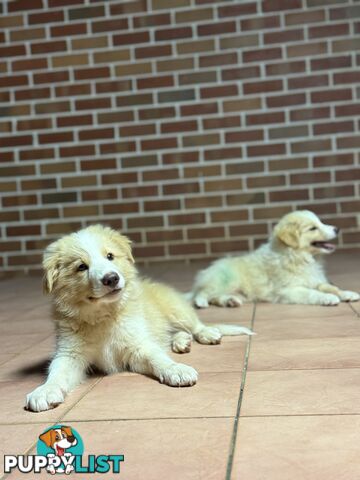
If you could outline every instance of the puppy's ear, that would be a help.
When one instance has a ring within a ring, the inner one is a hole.
[[[282,242],[288,246],[292,248],[298,248],[299,244],[299,230],[298,225],[294,222],[281,222],[277,224],[274,230],[274,235]]]
[[[130,262],[135,263],[134,256],[133,258],[131,246],[132,243],[130,239],[116,231],[114,233],[114,240],[117,245],[119,249],[125,253]]]
[[[44,253],[43,260],[43,267],[44,271],[43,282],[43,291],[47,294],[51,293],[58,277],[59,273],[59,256],[57,246],[57,242],[54,242],[47,247]]]
[[[61,429],[65,432],[67,436],[73,436],[73,434],[71,428],[71,427],[66,426],[62,426]]]
[[[41,440],[49,447],[52,447],[54,443],[55,439],[55,434],[54,430],[48,430],[48,431],[40,435],[39,438]]]

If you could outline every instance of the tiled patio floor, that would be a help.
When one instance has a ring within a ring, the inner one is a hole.
[[[360,476],[360,304],[342,304],[336,307],[329,307],[249,304],[239,309],[210,309],[198,313],[205,322],[232,322],[254,327],[256,337],[228,337],[218,346],[193,345],[192,352],[181,357],[182,361],[195,367],[200,373],[199,383],[192,388],[176,389],[164,386],[151,379],[136,374],[124,373],[109,377],[93,376],[68,396],[65,403],[54,410],[35,414],[23,410],[25,395],[43,380],[45,366],[53,347],[53,330],[49,315],[49,300],[42,296],[40,278],[16,278],[0,281],[0,393],[0,455],[1,469],[4,454],[36,453],[35,446],[39,434],[54,423],[62,423],[73,426],[83,438],[86,454],[124,454],[125,458],[119,478],[126,480],[211,480],[234,479],[249,480],[357,480]],[[329,272],[333,282],[344,288],[360,290],[360,256],[339,253],[329,259]],[[187,291],[197,267],[175,264],[145,269],[148,275]],[[25,475],[15,472],[7,478],[45,478],[49,475]],[[62,478],[79,478],[84,476],[73,474]],[[96,476],[114,478],[113,474]]]

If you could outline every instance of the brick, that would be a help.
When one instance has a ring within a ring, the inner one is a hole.
[[[253,18],[241,20],[240,26],[242,31],[255,30],[260,30],[267,29],[276,28],[280,27],[280,18],[277,14],[273,16],[258,16]]]
[[[15,93],[15,99],[17,100],[42,99],[49,98],[51,93],[49,88],[37,88],[35,89],[17,90]]]
[[[41,194],[42,202],[44,204],[56,203],[61,203],[76,202],[77,198],[77,193],[75,192],[60,192],[56,193]]]
[[[234,159],[241,158],[242,156],[242,151],[241,147],[236,147],[228,148],[222,147],[224,148],[217,149],[205,150],[204,153],[204,157],[206,161],[210,161],[222,159]]]
[[[299,121],[315,119],[326,118],[330,117],[330,108],[328,107],[313,107],[311,108],[307,108],[298,110],[294,110],[290,111],[290,117],[291,121]]]
[[[176,23],[190,23],[199,21],[208,20],[213,18],[213,10],[210,8],[191,8],[193,9],[175,12],[175,19]]]
[[[144,150],[156,150],[161,149],[176,148],[177,146],[177,139],[175,138],[161,138],[161,137],[156,139],[142,140],[141,143],[141,148]]]
[[[197,32],[198,36],[218,35],[222,33],[228,33],[235,32],[236,30],[236,25],[235,21],[226,21],[228,22],[223,22],[203,24],[198,26],[197,28]]]
[[[187,131],[196,131],[197,129],[197,122],[195,121],[181,121],[179,122],[168,122],[161,124],[161,133],[186,132]]]
[[[336,171],[335,178],[336,181],[352,181],[359,180],[360,178],[360,169],[358,168],[355,168],[351,169]]]
[[[43,13],[29,14],[28,17],[28,22],[31,26],[31,24],[36,24],[62,22],[64,21],[64,16],[63,11],[59,10],[60,11],[54,11],[50,12],[48,11]]]
[[[174,168],[169,168],[167,169],[163,168],[161,169],[144,171],[142,174],[142,178],[144,182],[149,181],[166,180],[175,179],[179,178],[179,173],[178,169]]]
[[[122,45],[126,45],[131,44],[131,45],[139,43],[145,43],[149,42],[150,38],[149,36],[149,32],[145,31],[141,31],[143,32],[137,32],[120,34],[116,35],[113,36],[113,43],[115,46]]]
[[[133,167],[139,168],[145,166],[155,166],[158,164],[158,160],[156,156],[157,155],[139,155],[141,156],[122,157],[121,162],[122,169],[123,168],[135,168]]]
[[[206,145],[219,144],[220,142],[220,136],[217,134],[203,134],[199,135],[183,136],[183,144],[185,147]]]
[[[199,193],[200,189],[200,186],[198,182],[188,182],[184,183],[174,184],[169,184],[163,185],[162,190],[164,195],[176,195],[194,193]]]
[[[283,84],[282,80],[272,80],[268,81],[243,83],[243,90],[245,94],[249,94],[267,92],[278,91],[283,89]]]
[[[73,23],[71,24],[58,26],[50,27],[50,32],[52,37],[66,37],[74,35],[83,35],[87,33],[87,27],[86,23]]]
[[[309,184],[324,183],[328,183],[331,181],[330,172],[326,172],[322,171],[324,172],[316,172],[304,173],[294,174],[290,175],[290,182],[295,185],[298,184]]]
[[[285,24],[290,26],[295,25],[301,25],[311,23],[319,23],[325,21],[325,10],[312,10],[306,11],[304,10],[298,13],[290,13],[285,15]]]
[[[257,224],[255,223],[249,223],[251,224],[231,225],[229,229],[231,237],[232,236],[240,236],[257,235],[261,234],[265,235],[268,231],[266,223]]]
[[[161,41],[172,40],[181,39],[185,38],[192,37],[192,28],[190,27],[178,27],[176,28],[170,28],[158,30],[155,31],[155,40],[157,41]]]
[[[327,38],[339,35],[347,35],[349,32],[349,25],[345,23],[343,24],[338,24],[336,25],[330,24],[322,26],[315,26],[309,28],[309,38],[320,38],[325,37]]]
[[[93,79],[107,77],[111,76],[110,75],[110,68],[108,67],[90,67],[92,68],[78,69],[74,70],[74,76],[76,80]]]
[[[146,11],[147,7],[147,3],[146,0],[134,0],[126,2],[126,1],[111,5],[110,10],[111,15],[121,15],[125,14],[141,12]]]
[[[133,228],[152,227],[158,227],[163,225],[163,217],[157,216],[151,216],[147,215],[146,217],[138,217],[130,218],[127,220],[127,224],[128,228]]]
[[[87,65],[89,64],[89,58],[87,54],[77,54],[73,55],[69,55],[56,57],[52,57],[51,61],[53,67],[66,67],[70,66]]]
[[[234,36],[228,37],[220,38],[220,49],[228,49],[241,48],[255,46],[259,45],[259,34],[251,34],[249,35]]]
[[[20,71],[24,70],[26,71],[31,70],[42,69],[46,69],[47,67],[47,59],[43,58],[41,59],[22,60],[14,61],[12,64],[12,70],[15,71]]]
[[[305,61],[293,61],[291,62],[279,62],[265,65],[266,71],[266,75],[284,75],[303,72],[305,71]]]
[[[92,176],[80,175],[82,176],[77,176],[65,177],[61,179],[61,186],[63,189],[66,188],[70,188],[88,186],[93,186],[97,184],[97,179],[96,175]]]
[[[63,52],[67,50],[67,46],[65,41],[53,41],[49,42],[45,42],[33,43],[31,45],[31,53],[34,54],[50,53],[57,52]]]
[[[261,100],[258,96],[258,98],[244,99],[239,100],[225,101],[223,102],[223,106],[224,112],[244,111],[251,110],[256,110],[261,108]]]
[[[202,120],[204,130],[211,129],[224,129],[229,128],[238,127],[241,125],[241,121],[240,116],[236,116],[219,117],[207,118]]]
[[[340,52],[358,50],[360,47],[359,42],[357,38],[351,38],[349,39],[333,41],[332,44],[332,49],[334,53]]]
[[[81,226],[82,226],[80,222],[68,222],[64,223],[51,223],[47,224],[46,229],[46,233],[49,235],[61,235],[71,233],[81,228]]]
[[[346,100],[351,100],[352,96],[352,93],[350,89],[336,90],[327,89],[323,91],[311,92],[311,100],[313,103],[336,102]]]
[[[354,125],[353,121],[344,121],[342,122],[336,122],[326,123],[314,124],[313,129],[314,134],[317,135],[330,134],[344,132],[353,132],[354,130]]]
[[[82,171],[86,171],[90,170],[94,171],[99,170],[116,169],[116,159],[114,158],[104,158],[100,159],[82,160],[80,163],[80,167]]]
[[[172,71],[170,72],[181,70],[193,69],[194,65],[194,59],[192,58],[179,58],[179,59],[172,60],[174,59],[169,60],[159,61],[156,64],[156,68],[158,72],[159,72]]]
[[[18,211],[12,211],[6,210],[8,211],[0,211],[0,221],[5,222],[16,222],[20,220],[20,216]]]
[[[199,158],[199,152],[197,151],[184,151],[186,152],[176,151],[178,152],[170,153],[166,153],[162,155],[162,161],[165,165],[168,164],[172,164],[198,162]]]
[[[53,83],[64,82],[69,80],[69,72],[67,71],[58,71],[56,72],[50,72],[38,74],[34,74],[33,77],[35,85],[36,84],[49,83]]]
[[[121,137],[135,136],[139,136],[155,134],[156,130],[155,125],[147,124],[136,124],[138,125],[120,127],[119,132]]]
[[[310,64],[312,70],[323,70],[336,69],[348,67],[351,67],[351,56],[334,56],[332,57],[323,58],[317,59],[313,59]]]
[[[201,56],[199,58],[199,64],[200,68],[204,68],[213,66],[217,66],[233,64],[238,64],[238,56],[236,52],[232,52],[232,53],[211,55]]]
[[[59,127],[73,126],[84,125],[88,125],[92,124],[93,119],[91,114],[87,115],[72,115],[68,117],[58,117],[56,120],[58,128]]]
[[[50,118],[43,118],[39,119],[36,119],[18,120],[16,126],[18,131],[31,130],[49,129],[52,128],[52,122]]]
[[[26,29],[16,30],[10,31],[10,38],[11,42],[19,42],[27,40],[32,40],[45,38],[46,34],[45,29],[43,28],[28,28],[30,29]]]
[[[347,72],[335,73],[333,77],[335,85],[336,84],[357,83],[359,83],[360,81],[360,72],[358,71],[354,71],[352,72]]]
[[[259,125],[273,123],[281,123],[285,122],[285,115],[283,111],[277,111],[275,112],[264,113],[254,114],[250,114],[246,115],[246,121],[247,125]]]
[[[134,249],[134,253],[136,258],[147,257],[164,257],[165,253],[165,250],[163,246],[135,246]]]
[[[0,17],[0,28],[6,28],[22,26],[23,24],[24,16],[22,15],[15,15],[7,16],[9,15],[5,15]]]
[[[53,174],[62,173],[73,172],[77,169],[74,162],[58,162],[60,163],[47,164],[41,165],[40,170],[42,174]]]
[[[127,48],[127,50],[120,50],[112,49],[114,50],[97,52],[93,54],[94,62],[97,63],[105,63],[107,64],[113,62],[119,62],[127,60],[131,59],[130,58],[130,52]]]
[[[199,224],[203,224],[205,221],[205,214],[203,213],[192,213],[190,217],[186,214],[176,215],[169,215],[169,224],[172,225],[178,225]]]
[[[44,8],[43,7],[43,0],[33,0],[30,2],[27,0],[17,0],[13,1],[9,1],[7,4],[9,13],[19,11],[38,9]]]
[[[147,109],[139,110],[139,117],[141,120],[150,119],[157,119],[173,117],[175,116],[175,111],[174,107],[163,107],[159,108],[151,108]]]
[[[113,138],[114,136],[114,130],[115,129],[111,128],[93,129],[81,130],[78,132],[78,136],[80,141],[84,140],[88,140],[106,138]]]
[[[105,214],[118,214],[131,213],[135,213],[139,212],[139,204],[136,202],[123,202],[121,203],[117,203],[103,206],[103,210]]]
[[[330,9],[330,19],[332,20],[347,19],[351,19],[355,17],[359,17],[360,15],[360,11],[359,6],[353,5],[355,6],[350,6]]]
[[[302,89],[306,88],[315,87],[325,86],[329,83],[327,75],[309,75],[305,76],[300,76],[293,78],[288,79],[288,89]]]
[[[134,16],[133,18],[133,22],[134,28],[142,28],[155,26],[166,25],[171,23],[170,14],[168,13],[164,13],[162,14],[144,15],[138,16]]]
[[[337,148],[356,148],[356,149],[360,147],[360,138],[357,134],[357,136],[351,137],[343,137],[339,138],[336,140]]]
[[[197,177],[195,178],[203,177],[220,176],[221,174],[221,166],[219,165],[208,165],[204,166],[188,167],[184,168],[184,177],[186,178],[190,178]]]
[[[230,80],[239,79],[244,79],[258,77],[260,76],[260,70],[259,66],[253,66],[249,67],[243,67],[228,69],[224,69],[222,72],[222,80],[226,81]]]
[[[159,104],[160,103],[177,102],[181,102],[189,100],[194,100],[195,98],[195,93],[193,89],[188,89],[184,90],[171,90],[158,93]]]
[[[137,80],[137,87],[139,90],[142,89],[149,89],[174,86],[174,80],[173,76],[169,75],[165,75],[163,76],[152,77],[148,77],[142,78]]]
[[[55,87],[55,95],[58,97],[64,97],[86,95],[90,95],[91,93],[91,85],[89,84],[85,85],[81,84],[74,84],[72,85],[71,85]]]
[[[219,17],[232,17],[245,15],[249,15],[255,13],[257,13],[257,6],[256,2],[250,2],[248,3],[243,3],[232,5],[219,7],[218,10]]]
[[[304,39],[304,33],[303,29],[291,29],[293,30],[288,30],[272,32],[264,33],[264,43],[266,44],[279,43],[296,42],[300,41]]]
[[[37,203],[37,199],[36,195],[33,195],[29,194],[27,195],[21,195],[3,197],[3,198],[2,202],[4,207],[22,206],[27,205],[34,205]]]
[[[52,189],[56,188],[56,179],[50,178],[42,178],[42,179],[21,181],[21,186],[22,190],[35,190]]]
[[[302,1],[300,0],[262,0],[262,11],[265,12],[281,11],[284,10],[298,9],[302,8]]]
[[[16,86],[27,85],[28,83],[28,76],[26,75],[19,75],[15,76],[3,76],[0,80],[0,87],[12,87]]]
[[[309,198],[309,194],[308,190],[302,189],[293,189],[291,190],[286,190],[272,191],[269,193],[269,197],[271,202],[288,202],[293,201],[306,200]]]
[[[315,188],[314,191],[314,198],[327,198],[332,199],[342,197],[347,197],[354,196],[354,189],[353,185],[345,185],[343,186],[332,186],[320,188]]]
[[[252,157],[261,156],[271,156],[285,153],[285,145],[283,144],[269,144],[267,145],[248,146],[247,148],[247,152],[248,156]]]
[[[214,97],[217,98],[219,97],[234,96],[238,95],[238,86],[235,84],[226,84],[228,85],[215,87],[201,88],[200,90],[200,94],[201,98],[205,99]]]
[[[263,130],[247,130],[243,131],[229,132],[225,134],[225,139],[226,143],[241,142],[251,142],[256,141],[263,140],[264,136],[264,134]]]
[[[218,108],[217,103],[210,103],[194,104],[186,105],[182,105],[180,108],[181,115],[184,116],[202,115],[213,114],[218,112]]]
[[[98,121],[100,124],[105,123],[119,123],[124,122],[133,121],[134,117],[134,113],[131,111],[110,111],[112,112],[102,113],[98,113],[97,116]]]
[[[81,19],[92,18],[105,15],[105,10],[103,5],[99,5],[101,6],[85,7],[77,8],[73,9],[69,9],[68,13],[69,21]]]
[[[291,151],[294,153],[313,152],[325,150],[331,150],[331,141],[328,139],[323,139],[321,140],[311,140],[294,143],[291,144]]]
[[[194,73],[190,73],[180,74],[179,77],[179,84],[182,85],[195,84],[199,83],[199,84],[216,82],[217,77],[217,73],[214,69],[213,71],[207,71]]]
[[[132,198],[137,197],[135,198],[150,196],[157,196],[158,194],[158,187],[154,185],[150,185],[146,186],[142,186],[124,187],[122,189],[122,196],[125,198]]]
[[[66,157],[85,156],[94,155],[95,153],[95,146],[93,145],[75,145],[77,146],[63,147],[59,148],[60,157]]]
[[[280,95],[268,97],[266,99],[266,104],[268,108],[277,108],[286,106],[295,105],[305,104],[306,102],[306,97],[305,93],[298,93],[300,94],[286,95]]]
[[[212,192],[217,191],[226,192],[230,190],[241,190],[243,187],[243,181],[240,177],[236,179],[219,179],[212,181],[205,180],[204,185],[205,192]]]
[[[306,125],[297,125],[299,126],[294,126],[277,128],[269,129],[269,138],[271,139],[290,138],[299,137],[303,137],[308,136],[308,126]]]
[[[20,160],[28,161],[32,160],[47,159],[51,159],[55,157],[55,152],[53,148],[42,148],[44,149],[40,149],[24,150],[20,151]],[[44,173],[42,170],[40,172]]]
[[[110,108],[111,104],[111,100],[108,98],[100,98],[90,99],[91,98],[84,100],[79,100],[75,102],[75,106],[76,110],[90,110],[97,109]]]
[[[327,167],[325,168],[337,166],[350,165],[354,164],[354,158],[352,153],[348,153],[346,154],[338,154],[322,156],[314,156],[313,160],[313,164],[314,168]]]
[[[215,44],[214,39],[205,39],[207,40],[202,40],[183,42],[177,44],[176,47],[178,54],[186,54],[190,53],[190,54],[202,52],[212,52],[215,48]]]
[[[232,164],[230,164],[226,165],[226,174],[229,175],[234,175],[232,174],[240,175],[249,174],[247,173],[263,172],[264,170],[264,162],[262,161],[256,161],[246,162],[243,161]]]
[[[184,255],[199,254],[203,254],[206,252],[206,248],[204,244],[198,243],[191,243],[191,244],[169,245],[169,253],[173,255]]]
[[[245,204],[249,204],[264,203],[265,199],[265,194],[262,192],[249,192],[251,193],[246,193],[227,195],[226,198],[227,205],[232,206],[236,206]]]
[[[118,193],[116,189],[106,189],[102,186],[101,190],[92,190],[82,191],[81,194],[82,201],[90,201],[97,200],[97,201],[113,199],[117,199],[118,195]],[[112,213],[107,211],[104,211],[113,206],[114,205],[103,205],[104,213]]]
[[[353,104],[348,104],[340,105],[335,107],[335,115],[338,116],[345,116],[360,115],[360,103],[356,104],[357,103],[351,103]]]
[[[264,61],[281,58],[282,56],[281,48],[264,48],[256,50],[251,50],[243,52],[242,57],[243,58],[243,62],[255,62]]]
[[[179,210],[180,208],[180,200],[170,200],[166,199],[168,200],[160,200],[148,201],[144,202],[144,208],[145,212],[156,212],[168,210]]]
[[[239,209],[237,210],[231,210],[215,212],[211,212],[210,217],[211,215],[211,221],[215,223],[219,222],[221,223],[226,222],[230,222],[248,220],[248,211],[244,209]]]
[[[109,46],[108,44],[108,40],[106,36],[102,36],[104,37],[84,38],[75,38],[71,40],[72,49],[75,50],[82,50],[105,48]]]
[[[260,208],[254,209],[254,218],[257,219],[272,219],[277,220],[290,211],[289,207],[268,207],[266,208]]]
[[[108,154],[119,153],[135,151],[136,147],[136,146],[135,142],[125,141],[127,142],[117,142],[105,143],[100,145],[100,153],[103,154]]]
[[[60,143],[73,141],[73,132],[69,131],[65,132],[63,132],[44,134],[38,134],[39,142],[41,144]]]
[[[189,197],[185,198],[185,208],[188,209],[199,209],[211,207],[218,207],[222,206],[222,197],[220,196],[202,196],[200,197]]]
[[[8,227],[6,230],[7,235],[10,237],[16,236],[20,237],[30,235],[40,235],[40,225],[30,225],[26,226]]]
[[[246,181],[248,189],[249,188],[261,188],[285,185],[286,179],[284,175],[265,175],[267,176],[255,177],[248,177]],[[261,232],[264,233],[266,232]]]
[[[154,57],[169,56],[172,54],[172,50],[171,45],[158,45],[157,47],[153,46],[137,48],[135,50],[135,56],[137,59],[148,58]]]
[[[33,139],[31,135],[20,135],[18,136],[8,136],[10,137],[5,136],[0,138],[0,146],[3,147],[15,147],[25,145],[32,145],[33,141]]]
[[[287,57],[291,58],[292,57],[298,57],[318,55],[327,53],[327,44],[324,42],[319,42],[315,43],[305,42],[307,43],[296,45],[290,45],[286,47]]]

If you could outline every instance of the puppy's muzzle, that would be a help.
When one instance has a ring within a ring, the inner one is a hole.
[[[101,281],[104,286],[111,288],[115,288],[119,282],[120,278],[118,274],[115,272],[112,272],[105,274]]]

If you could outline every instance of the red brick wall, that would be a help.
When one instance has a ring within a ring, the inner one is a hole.
[[[309,208],[342,227],[341,247],[360,247],[359,220],[359,127],[360,3],[331,0],[297,0],[233,1],[189,0],[92,1],[76,0],[20,0],[1,3],[0,27],[1,171],[1,268],[7,270],[37,269],[43,247],[57,236],[93,222],[105,222],[120,228],[134,240],[138,259],[203,258],[253,248],[266,238],[274,221],[292,208]]]

